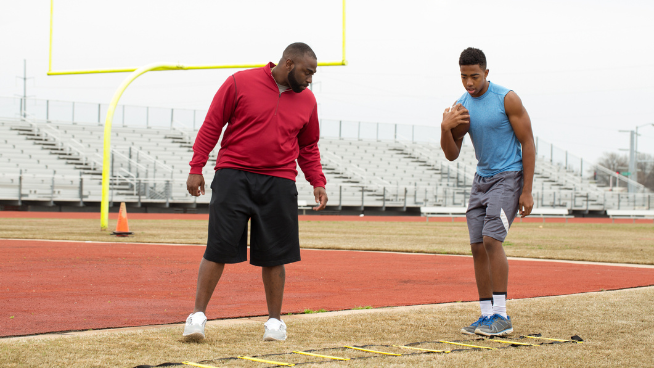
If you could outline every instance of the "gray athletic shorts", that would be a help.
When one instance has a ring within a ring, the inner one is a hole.
[[[476,174],[472,186],[468,208],[466,214],[467,222],[471,244],[483,242],[483,237],[488,236],[499,241],[503,242],[518,211],[519,199],[522,192],[523,182],[523,176],[522,171],[505,171],[490,177],[483,177]]]

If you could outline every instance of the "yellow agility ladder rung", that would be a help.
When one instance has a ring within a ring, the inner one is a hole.
[[[523,336],[525,337],[535,339],[540,339],[552,341],[565,342],[571,342],[582,343],[582,341],[571,340],[559,339],[547,338],[543,337],[529,336]]]
[[[462,346],[477,348],[492,350],[497,350],[496,348],[480,346],[465,344],[440,340],[437,342],[443,343],[455,345]]]
[[[491,341],[501,343],[518,345],[527,346],[540,346],[542,345],[534,344],[524,343],[512,341],[503,340],[495,339],[487,339],[484,341]]]
[[[402,354],[391,353],[378,351],[365,349],[356,347],[348,346],[344,346],[345,348],[357,350],[367,352],[381,354],[386,355],[397,356],[401,356]]]
[[[293,353],[305,355],[310,356],[325,358],[336,360],[340,360],[345,361],[350,360],[350,358],[334,357],[334,356],[323,355],[306,352],[298,351],[293,351]]]
[[[183,364],[196,367],[203,368],[217,368],[217,367],[209,365],[205,365],[193,362],[185,361],[181,363]]]
[[[259,359],[251,357],[245,356],[239,356],[236,358],[247,360],[264,363],[276,365],[287,366],[293,366],[296,364],[290,363],[280,362],[267,360]]]
[[[395,347],[401,348],[410,349],[428,352],[441,353],[449,353],[452,351],[444,350],[436,350],[420,348],[407,346],[403,346],[393,345]]]

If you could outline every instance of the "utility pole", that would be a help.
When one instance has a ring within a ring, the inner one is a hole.
[[[619,132],[630,133],[629,163],[629,175],[628,175],[630,179],[634,180],[636,169],[636,146],[635,148],[636,140],[636,132],[633,130],[620,130]],[[631,193],[635,192],[635,188],[633,184],[629,181],[628,188],[628,192]]]
[[[642,161],[638,159],[638,138],[639,134],[638,132],[639,128],[647,126],[654,126],[654,123],[641,124],[643,125],[636,126],[635,130],[620,130],[620,132],[630,133],[629,163],[629,177],[631,180],[638,181],[638,168],[637,166],[638,162],[649,162],[646,160],[642,160]],[[631,183],[629,183],[628,188],[629,192],[635,192],[635,186]]]

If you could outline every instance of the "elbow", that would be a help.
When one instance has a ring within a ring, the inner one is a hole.
[[[448,161],[454,161],[458,158],[458,154],[452,154],[454,153],[447,154],[446,152],[445,157],[446,157]]]

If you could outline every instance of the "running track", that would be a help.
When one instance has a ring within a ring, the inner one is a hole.
[[[192,310],[198,264],[204,250],[204,246],[181,246],[157,244],[68,242],[21,240],[0,240],[0,336],[18,336],[60,331],[81,330],[182,322]],[[471,257],[350,251],[302,250],[302,262],[288,265],[283,313],[294,313],[309,309],[343,310],[359,306],[377,307],[426,304],[477,300]],[[509,297],[515,299],[654,285],[654,268],[611,266],[545,261],[509,260],[511,269]],[[259,268],[243,263],[227,267],[207,312],[209,319],[267,315]]]

